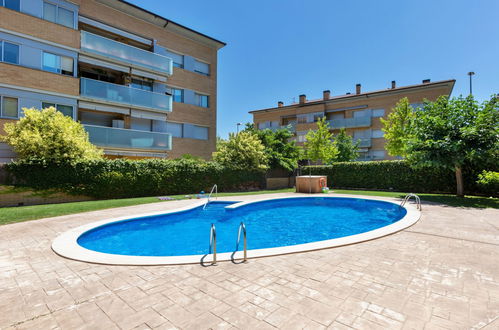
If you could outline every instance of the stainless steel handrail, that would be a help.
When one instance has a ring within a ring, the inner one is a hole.
[[[203,207],[203,211],[204,210],[209,202],[211,197],[214,191],[215,193],[215,199],[219,198],[218,197],[218,188],[216,183],[212,188],[205,203]]]
[[[400,205],[402,207],[409,201],[411,197],[414,197],[417,207],[417,208],[420,212],[422,209],[420,197],[418,195],[411,193],[409,194],[407,194],[403,200]]]
[[[241,232],[243,232],[244,246],[243,258],[243,262],[246,262],[247,260],[247,237],[246,230],[244,222],[241,222],[238,231],[238,236],[236,244],[236,251],[238,250],[241,236]]]
[[[211,225],[210,234],[210,252],[209,250],[210,254],[213,248],[213,258],[212,263],[214,266],[217,262],[216,255],[216,229],[214,224]]]

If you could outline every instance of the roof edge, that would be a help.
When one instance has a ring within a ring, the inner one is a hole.
[[[447,79],[449,80],[444,80],[426,83],[417,84],[398,87],[393,89],[391,88],[366,92],[359,94],[349,94],[339,95],[329,99],[330,100],[314,100],[307,102],[303,104],[296,103],[279,107],[263,108],[265,109],[252,110],[247,113],[253,113],[265,111],[279,110],[283,110],[289,108],[300,106],[312,105],[330,102],[349,98],[362,97],[362,96],[366,97],[373,94],[380,94],[388,92],[398,91],[408,89],[418,88],[445,84],[450,83],[452,84],[450,90],[449,95],[451,95],[456,81],[455,79]]]
[[[109,6],[116,10],[123,11],[120,4],[127,6],[131,9],[134,9],[124,13],[126,13],[152,24],[182,35],[193,40],[201,42],[210,47],[216,48],[218,50],[227,45],[226,43],[214,38],[188,27],[166,18],[127,1],[123,0],[96,0],[99,2]],[[133,12],[135,10],[147,15],[136,16]],[[174,25],[174,28],[168,28],[170,24]]]

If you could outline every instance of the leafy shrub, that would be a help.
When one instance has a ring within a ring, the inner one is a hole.
[[[498,196],[499,194],[499,172],[491,171],[482,171],[478,176],[477,184],[483,192],[490,194],[493,196]]]
[[[71,118],[57,111],[54,107],[52,107],[41,110],[23,108],[24,113],[24,117],[14,123],[8,123],[4,126],[7,136],[0,136],[0,142],[2,140],[11,146],[21,159],[32,162],[36,162],[48,164],[59,163],[70,163],[101,158],[103,152],[89,142],[88,134],[82,125]]]
[[[352,162],[343,162],[325,166],[312,166],[303,168],[302,173],[308,174],[310,169],[311,174],[328,176],[328,184],[333,187],[338,188],[353,188],[415,192],[452,193],[456,188],[455,175],[453,171],[449,169],[439,168],[425,168],[415,169],[410,167],[406,161],[400,160],[388,161]],[[476,171],[471,169],[463,168],[463,174],[468,192],[477,193],[485,193],[474,181],[476,180]]]
[[[111,160],[102,159],[93,161],[47,166],[39,163],[21,162],[7,164],[6,168],[10,175],[10,182],[14,181],[18,185],[23,185],[41,189],[58,188],[68,192],[103,198],[113,198],[166,195],[175,194],[190,194],[209,190],[213,184],[218,183],[219,191],[244,190],[258,188],[262,185],[264,175],[261,171],[231,169],[214,162],[198,161],[190,159],[168,160],[145,160],[135,161],[123,159]]]

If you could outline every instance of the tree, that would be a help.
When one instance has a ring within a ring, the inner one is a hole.
[[[290,171],[294,170],[296,168],[299,157],[299,149],[295,141],[292,141],[293,134],[286,128],[273,131],[269,129],[259,130],[254,129],[253,125],[247,123],[245,130],[254,133],[259,139],[265,148],[270,168],[274,169],[281,168]]]
[[[333,141],[332,142],[333,134],[329,130],[329,124],[325,121],[325,117],[322,117],[317,123],[318,129],[314,131],[315,130],[310,130],[306,135],[306,140],[304,144],[304,156],[309,159],[315,162],[320,161],[325,164],[328,164],[334,161],[338,155],[338,151]]]
[[[89,142],[88,134],[80,123],[76,122],[71,118],[57,111],[53,106],[42,110],[30,109],[23,108],[24,117],[15,123],[8,123],[4,125],[6,136],[0,137],[0,139],[10,145],[17,154],[21,160],[51,164],[68,163],[73,163],[86,160],[98,159],[102,157],[102,151]]]
[[[221,164],[230,168],[237,169],[264,170],[268,169],[268,157],[265,151],[265,148],[258,137],[253,133],[248,131],[243,131],[238,134],[230,133],[228,140],[219,140],[217,146],[217,151],[213,153],[213,159]]]
[[[465,98],[461,97],[450,99],[441,95],[435,102],[425,102],[424,109],[416,112],[406,142],[405,148],[408,162],[414,167],[434,166],[451,169],[455,171],[457,190],[457,196],[464,196],[462,169],[464,165],[472,166],[490,164],[497,167],[499,157],[499,101],[495,98],[479,104],[471,95]]]
[[[360,141],[354,142],[350,135],[346,134],[345,129],[341,129],[339,133],[334,137],[334,144],[338,152],[337,157],[336,155],[335,161],[340,162],[345,162],[352,161],[358,158],[358,156]]]
[[[384,126],[383,130],[386,141],[385,148],[390,156],[406,156],[406,140],[410,131],[411,125],[415,115],[413,107],[411,106],[407,97],[400,100],[392,110],[387,119],[379,118]]]

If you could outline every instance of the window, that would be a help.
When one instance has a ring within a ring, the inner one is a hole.
[[[385,113],[385,109],[373,109],[372,112],[372,117],[383,117]]]
[[[176,67],[180,68],[184,68],[184,56],[173,52],[169,52],[168,55],[173,61],[173,66]]]
[[[320,112],[315,112],[317,113],[313,113],[303,114],[297,115],[297,122],[300,123],[312,123],[317,121],[324,116],[324,113]]]
[[[190,124],[183,124],[183,137],[185,138],[189,138],[203,140],[208,140],[208,127],[199,126]]]
[[[194,71],[194,72],[208,76],[209,76],[210,71],[209,64],[195,60]]]
[[[20,11],[20,0],[0,0],[0,5],[5,7],[16,11]]]
[[[370,153],[371,158],[374,159],[384,159],[385,157],[385,151],[383,150],[372,150]]]
[[[153,90],[153,83],[151,82],[138,79],[132,79],[130,86],[130,87],[138,89],[140,89],[152,92]]]
[[[173,138],[174,137],[181,138],[183,137],[183,125],[180,123],[167,122],[166,125],[166,132],[171,134]]]
[[[178,89],[172,88],[172,94],[173,100],[174,102],[183,103],[184,101],[184,90],[182,89]]]
[[[410,106],[415,110],[424,109],[424,104],[422,103],[411,103]]]
[[[44,19],[70,28],[74,28],[74,12],[65,8],[59,6],[48,2],[44,2],[43,11],[43,17]]]
[[[306,133],[307,135],[308,131],[298,131],[297,134],[297,142],[305,142],[306,140]]]
[[[56,55],[51,53],[43,52],[43,57],[42,62],[43,60],[42,68],[43,70],[51,72],[60,74],[73,76],[74,69],[73,64],[73,58],[69,57]]]
[[[19,64],[19,45],[18,45],[3,41],[4,42],[0,41],[0,61],[1,61],[13,64]]]
[[[18,100],[17,98],[5,97],[0,97],[0,114],[2,117],[17,118],[19,117],[19,113]]]
[[[372,133],[372,137],[375,138],[382,138],[384,136],[384,132],[381,130],[373,130]]]
[[[209,106],[209,97],[210,96],[206,95],[195,93],[195,104],[201,107],[203,107],[208,108]]]
[[[266,121],[267,122],[262,122],[258,123],[258,129],[262,130],[270,127],[270,122]]]
[[[55,107],[57,110],[58,111],[62,113],[66,116],[73,118],[73,106],[63,105],[46,102],[42,102],[42,109],[43,109],[51,107]]]

